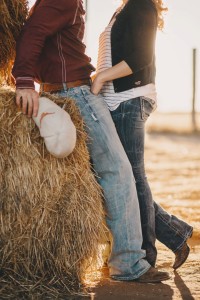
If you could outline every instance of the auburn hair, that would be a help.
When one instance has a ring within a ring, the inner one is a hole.
[[[163,29],[164,25],[164,22],[163,13],[167,11],[168,10],[166,6],[165,8],[162,0],[152,0],[152,1],[154,4],[156,8],[158,15],[158,27],[159,29]]]

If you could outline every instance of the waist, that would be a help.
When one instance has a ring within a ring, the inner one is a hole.
[[[59,91],[71,88],[78,87],[84,85],[92,86],[91,85],[91,79],[89,78],[85,79],[82,79],[74,81],[61,83],[41,83],[40,86],[40,92],[45,92],[52,93],[59,92]]]
[[[139,97],[143,97],[151,99],[155,104],[157,101],[157,94],[155,84],[151,83],[144,86],[139,87],[130,89],[119,93],[115,93],[113,84],[114,83],[110,82],[108,84],[103,86],[101,92],[108,106],[111,111],[115,110],[119,105],[121,103],[127,101],[131,99],[135,99]]]

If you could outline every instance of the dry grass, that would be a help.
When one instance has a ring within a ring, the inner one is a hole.
[[[194,132],[194,129],[192,123],[192,118],[190,113],[177,113],[173,112],[169,113],[164,113],[154,112],[150,117],[147,122],[147,128],[149,132],[154,132],[171,133],[186,134],[190,134]],[[200,113],[196,113],[196,120],[197,130],[200,131]]]
[[[0,3],[0,50],[1,48],[0,55],[0,85],[7,83],[11,83],[11,70],[15,56],[15,47],[17,38],[19,35],[22,26],[27,16],[28,12],[28,1],[24,0],[13,0],[15,1],[7,0],[1,0]]]
[[[96,266],[98,246],[104,237],[105,228],[104,223],[104,212],[102,204],[102,195],[89,162],[90,160],[86,145],[86,136],[83,122],[75,105],[72,100],[65,99],[67,104],[66,109],[69,113],[77,129],[77,144],[75,150],[67,159],[56,159],[47,152],[42,139],[34,122],[17,111],[14,102],[15,93],[9,89],[0,89],[0,219],[0,267],[2,274],[0,281],[0,288],[1,299],[23,299],[21,295],[34,295],[35,299],[40,296],[49,295],[54,299],[60,294],[65,295],[68,291],[77,290],[85,275],[88,265]],[[49,95],[52,100],[56,101],[59,99]]]

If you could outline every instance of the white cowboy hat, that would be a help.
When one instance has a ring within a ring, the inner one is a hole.
[[[32,117],[39,129],[41,137],[43,137],[47,150],[54,156],[58,158],[62,158],[66,157],[71,154],[75,147],[76,141],[76,129],[72,121],[70,116],[67,112],[52,101],[45,97],[39,97],[39,108],[38,112],[37,117]]]

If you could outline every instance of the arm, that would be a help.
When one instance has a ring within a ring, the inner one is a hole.
[[[132,70],[124,60],[116,65],[101,72],[96,75],[91,87],[91,92],[96,95],[99,93],[102,87],[105,82],[114,80],[114,79],[130,75],[131,73],[132,75]]]
[[[23,112],[30,117],[33,113],[36,117],[38,109],[38,93],[34,89],[34,66],[35,66],[44,46],[46,39],[60,31],[63,27],[72,25],[76,16],[77,8],[77,1],[75,0],[68,1],[64,0],[43,0],[28,20],[24,26],[17,42],[16,57],[14,67],[12,73],[16,80],[17,95],[16,98],[17,105],[22,108]]]

